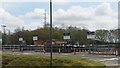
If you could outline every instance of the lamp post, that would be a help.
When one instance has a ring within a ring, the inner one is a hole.
[[[2,46],[2,32],[0,30],[0,49],[3,49]],[[2,50],[2,51],[3,51],[4,50]]]
[[[3,43],[1,44],[5,45],[6,38],[5,34],[6,36],[6,28],[5,30],[6,26],[7,25],[1,25],[1,26],[3,29],[3,42],[2,40]]]
[[[51,50],[50,55],[50,66],[52,66],[52,0],[50,0],[50,52]]]

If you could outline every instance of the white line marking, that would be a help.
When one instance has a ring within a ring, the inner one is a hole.
[[[114,60],[118,60],[118,58],[112,58],[108,59],[104,59],[100,61],[106,61],[109,60],[107,61]]]

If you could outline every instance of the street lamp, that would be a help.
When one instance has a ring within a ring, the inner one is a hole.
[[[5,29],[6,25],[1,25],[2,28],[3,26],[3,31],[5,35]]]
[[[6,28],[5,30],[6,26],[7,25],[1,25],[1,26],[3,29],[3,34],[4,32],[3,37],[3,42],[2,40],[3,43],[1,44],[5,45],[6,38],[5,34],[6,36],[6,30],[5,32]]]

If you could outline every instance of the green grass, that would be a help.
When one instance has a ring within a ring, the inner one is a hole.
[[[33,67],[38,66],[42,67],[40,66],[48,66],[46,67],[50,66],[50,57],[46,56],[34,56],[20,55],[22,56],[18,55],[2,55],[2,59],[3,63],[2,66],[3,64],[3,68],[13,66],[17,68],[21,66],[24,66],[26,68],[30,68],[27,66],[32,66]],[[97,68],[95,67],[100,68],[105,68],[105,65],[99,62],[94,61],[81,58],[75,58],[61,57],[53,57],[53,61],[52,64],[53,62],[53,67],[63,67],[61,68],[66,67],[68,68],[68,66],[73,67],[73,66],[76,67],[81,68],[79,67],[84,68]]]

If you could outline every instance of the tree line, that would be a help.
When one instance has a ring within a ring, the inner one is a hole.
[[[87,32],[90,31],[86,29],[82,29],[75,27],[69,26],[71,27],[69,27],[65,29],[59,28],[56,27],[52,28],[52,39],[61,40],[59,41],[64,40],[63,37],[64,35],[62,34],[67,33],[69,32],[70,34],[72,43],[76,43],[77,42],[82,45],[85,44],[90,44],[94,42],[92,41],[94,41],[95,44],[114,43],[118,40],[117,37],[117,35],[116,30],[97,30],[95,31],[96,39],[96,40],[92,40],[88,39],[87,38]],[[44,27],[46,28],[39,28],[35,30],[30,31],[28,30],[21,29],[19,28],[15,29],[15,32],[11,34],[6,34],[4,37],[4,33],[2,37],[4,40],[4,38],[7,39],[2,41],[6,41],[2,44],[7,44],[14,45],[12,44],[17,44],[21,43],[19,41],[19,37],[22,36],[26,42],[26,44],[30,45],[33,44],[33,35],[38,35],[40,41],[41,40],[49,40],[49,27]]]

